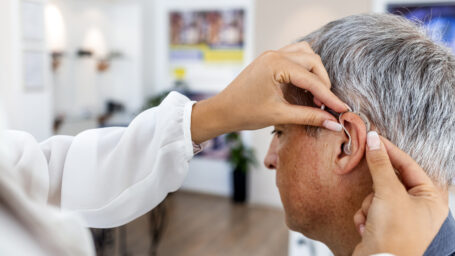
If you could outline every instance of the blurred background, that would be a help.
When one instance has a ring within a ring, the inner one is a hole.
[[[283,47],[332,20],[353,14],[373,12],[392,12],[423,21],[438,39],[455,49],[455,1],[357,0],[336,1],[330,0],[191,0],[1,0],[0,5],[0,90],[9,128],[28,131],[40,141],[56,134],[74,135],[86,129],[111,126],[126,126],[142,110],[157,105],[169,91],[176,90],[195,100],[203,99],[219,92],[250,62],[262,52]],[[271,127],[259,131],[225,135],[211,141],[207,149],[192,161],[189,174],[181,190],[171,195],[156,209],[128,225],[114,229],[93,231],[98,255],[332,255],[324,246],[287,229],[278,192],[275,185],[275,173],[261,165],[271,139]]]

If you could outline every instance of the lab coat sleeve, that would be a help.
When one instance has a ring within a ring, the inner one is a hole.
[[[169,192],[177,190],[181,185],[187,173],[189,162],[193,156],[193,146],[190,130],[192,107],[194,103],[181,94],[173,92],[158,107],[147,110],[136,117],[126,129],[118,127],[87,130],[74,137],[64,136],[53,137],[40,144],[40,149],[45,161],[44,165],[41,160],[38,166],[46,166],[48,173],[48,194],[49,202],[76,213],[83,219],[88,227],[105,228],[118,226],[127,223],[151,210],[163,200]],[[38,168],[37,161],[23,161],[22,168]],[[32,164],[36,166],[27,166],[27,163]]]

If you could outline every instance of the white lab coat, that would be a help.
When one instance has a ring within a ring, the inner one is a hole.
[[[0,241],[0,256],[9,250],[18,249],[17,245],[30,244],[29,248],[43,248],[42,255],[52,255],[53,251],[35,236],[30,235],[28,224],[16,214],[29,211],[37,218],[61,227],[61,236],[68,235],[69,239],[59,242],[77,247],[70,254],[76,255],[82,253],[93,254],[93,247],[88,232],[76,228],[80,224],[87,227],[106,228],[118,226],[127,223],[151,210],[163,200],[169,192],[175,191],[181,186],[188,170],[188,165],[193,156],[194,151],[190,130],[192,107],[194,103],[181,94],[173,92],[158,107],[145,111],[136,117],[127,128],[108,128],[87,130],[74,137],[66,136],[55,136],[41,143],[36,142],[32,136],[23,132],[9,131],[3,134],[3,141],[7,146],[11,167],[1,171],[13,175],[3,184],[17,183],[11,188],[5,188],[11,195],[9,204],[4,204],[0,201]],[[8,205],[15,207],[17,199],[26,205],[15,210],[8,210]],[[45,205],[53,205],[63,210],[56,211]],[[10,237],[11,232],[18,237]],[[16,252],[14,255],[27,255]],[[31,255],[40,255],[35,251]],[[9,176],[1,174],[0,178]],[[34,206],[28,207],[29,203]]]

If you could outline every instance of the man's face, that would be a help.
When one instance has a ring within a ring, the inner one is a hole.
[[[322,130],[315,136],[310,136],[302,126],[294,125],[281,125],[275,127],[275,133],[264,162],[267,168],[272,169],[276,169],[276,183],[280,192],[280,196],[286,213],[286,219],[287,225],[292,229],[307,234],[312,234],[315,228],[323,226],[327,219],[326,214],[333,209],[327,209],[331,203],[327,202],[333,198],[333,191],[330,186],[332,178],[330,174],[332,167],[331,150],[329,145],[331,137],[329,132]]]

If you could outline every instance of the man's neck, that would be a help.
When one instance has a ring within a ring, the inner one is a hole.
[[[307,237],[324,243],[332,252],[336,256],[343,256],[351,255],[357,244],[362,240],[354,224],[353,219],[354,214],[360,206],[361,202],[357,203],[358,200],[343,198],[338,200],[345,202],[342,204],[334,205],[327,211],[325,213],[324,221],[317,224],[318,228],[311,230],[300,230],[301,233]]]
[[[361,237],[356,228],[353,219],[354,214],[360,209],[362,203],[366,196],[372,192],[371,186],[372,182],[367,169],[360,167],[358,171],[353,173],[354,177],[346,177],[338,183],[337,190],[337,194],[333,196],[332,202],[332,206],[328,214],[330,219],[330,224],[326,227],[323,241],[331,250],[335,256],[351,255],[357,245],[361,241]]]
[[[346,213],[346,215],[342,216],[337,216],[338,219],[325,230],[330,232],[325,233],[323,238],[318,239],[329,247],[329,248],[335,256],[350,256],[354,250],[357,244],[360,242],[361,238],[356,229],[351,216],[355,214]]]

